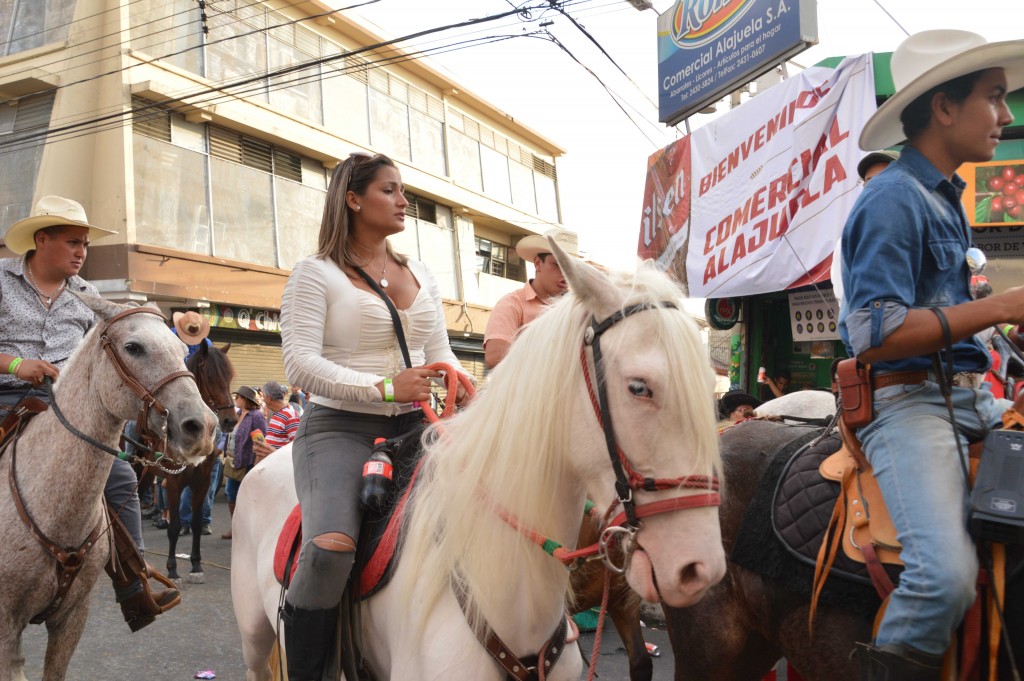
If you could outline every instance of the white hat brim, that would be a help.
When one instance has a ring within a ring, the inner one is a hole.
[[[900,117],[903,110],[918,97],[935,87],[958,77],[990,68],[1004,68],[1009,93],[1024,86],[1024,40],[1013,40],[982,45],[958,54],[927,71],[888,99],[872,116],[864,126],[859,139],[859,147],[865,151],[887,148],[902,142],[905,138]]]
[[[546,238],[541,235],[529,235],[520,240],[516,246],[516,253],[524,260],[530,262],[541,253],[551,253],[551,248]]]
[[[84,227],[88,229],[88,236],[91,242],[117,233],[116,231],[77,221],[71,220],[55,215],[41,215],[25,218],[14,223],[3,237],[5,246],[18,255],[24,254],[35,248],[34,236],[36,232],[47,227],[58,226]]]

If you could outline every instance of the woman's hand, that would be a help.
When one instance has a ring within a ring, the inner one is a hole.
[[[404,403],[419,401],[426,403],[429,399],[432,383],[431,379],[443,376],[440,372],[422,367],[414,367],[403,371],[396,375],[392,381],[394,392],[394,401]],[[378,384],[383,396],[383,383]]]

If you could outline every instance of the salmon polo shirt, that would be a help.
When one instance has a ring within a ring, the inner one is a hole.
[[[519,329],[535,319],[547,308],[547,304],[539,299],[530,282],[527,282],[522,288],[505,295],[496,304],[489,319],[485,332],[484,345],[491,340],[498,340],[511,343],[515,337]]]

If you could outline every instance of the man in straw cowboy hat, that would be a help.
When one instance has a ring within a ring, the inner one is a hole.
[[[31,216],[13,224],[3,237],[7,247],[21,257],[0,259],[0,370],[7,369],[0,377],[0,413],[5,411],[27,393],[48,402],[48,396],[41,388],[45,376],[56,379],[61,368],[95,321],[94,312],[67,290],[98,295],[97,289],[77,275],[85,261],[90,242],[116,233],[111,230],[90,224],[81,205],[69,199],[46,195],[38,201]],[[153,592],[142,581],[155,571],[141,558],[143,539],[136,475],[127,462],[115,459],[105,487],[105,495],[109,504],[119,510],[120,523],[113,523],[115,544],[127,570],[113,574],[116,597],[133,632],[153,621],[154,617],[180,602],[180,595],[176,589]],[[25,330],[37,329],[37,336]]]
[[[172,314],[172,332],[188,346],[186,361],[204,344],[212,347],[213,343],[208,337],[210,329],[210,324],[207,318],[194,311],[181,312],[177,311]]]
[[[542,235],[530,235],[520,240],[516,247],[517,254],[525,261],[534,263],[536,275],[520,289],[502,297],[495,306],[488,321],[484,338],[485,366],[490,369],[496,366],[506,355],[517,332],[524,326],[541,314],[549,303],[565,292],[568,286],[557,261],[551,253],[547,239],[549,235],[570,255],[578,255],[578,244],[576,234],[567,230],[555,228]]]
[[[1024,85],[1024,41],[989,43],[976,34],[956,29],[923,32],[907,38],[893,54],[891,64],[896,93],[869,119],[859,139],[862,150],[887,148],[907,139],[900,158],[867,185],[850,213],[842,238],[844,302],[839,329],[850,355],[871,366],[875,418],[857,432],[899,533],[905,569],[889,601],[874,641],[859,647],[866,679],[936,679],[953,631],[974,600],[978,563],[966,522],[965,484],[957,441],[976,440],[996,425],[1009,402],[995,400],[989,392],[968,387],[951,388],[957,433],[951,432],[950,417],[932,366],[932,354],[945,346],[943,323],[948,324],[954,372],[961,376],[959,385],[979,385],[991,358],[973,334],[999,322],[1024,320],[1024,287],[978,300],[970,299],[970,226],[959,198],[965,185],[955,171],[962,163],[991,161],[1002,132],[1013,120],[1006,103],[1007,93]],[[929,308],[941,308],[945,323]]]

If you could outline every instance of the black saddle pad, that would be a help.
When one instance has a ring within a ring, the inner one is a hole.
[[[772,508],[773,530],[776,536],[793,556],[814,568],[827,527],[840,493],[839,483],[822,477],[819,472],[820,464],[842,446],[838,433],[833,433],[812,447],[813,441],[795,452],[784,467],[776,487]],[[838,577],[871,586],[871,580],[865,564],[850,558],[839,549],[829,577]],[[890,578],[896,585],[903,566],[885,565]]]
[[[388,441],[394,470],[393,475],[394,487],[387,500],[382,513],[364,509],[353,573],[353,582],[359,586],[356,590],[362,599],[368,598],[384,587],[389,582],[397,563],[398,539],[397,534],[388,538],[392,541],[385,542],[386,533],[399,502],[411,484],[423,452],[422,437],[426,424]]]
[[[824,433],[822,429],[810,431],[794,428],[795,437],[776,452],[748,506],[736,538],[730,557],[731,561],[809,599],[812,594],[815,558],[839,490],[838,484],[821,478],[816,471],[821,461],[839,448],[838,437],[828,436],[811,450],[806,446]],[[844,572],[833,570],[831,577],[840,576],[844,578],[828,580],[819,601],[823,605],[838,607],[869,617],[874,615],[881,603],[869,579],[860,577],[844,568]],[[780,490],[781,512],[776,507],[776,490]],[[776,531],[773,519],[779,515],[780,530]],[[829,511],[817,510],[826,505]]]

